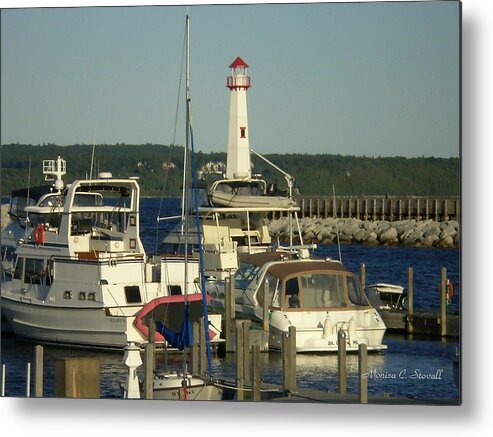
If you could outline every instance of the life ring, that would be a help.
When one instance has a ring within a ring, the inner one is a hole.
[[[455,292],[453,283],[450,279],[446,279],[445,287],[446,289],[446,295],[448,300],[452,299],[452,296],[453,298]],[[439,287],[439,291],[441,292],[441,287]]]
[[[446,279],[446,284],[447,298],[451,300],[454,295],[454,287],[453,283],[450,279]]]
[[[40,224],[35,228],[34,233],[34,238],[37,245],[43,245],[45,241],[45,230],[44,225]]]

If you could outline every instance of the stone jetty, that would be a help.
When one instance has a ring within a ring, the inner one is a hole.
[[[338,235],[340,243],[351,243],[371,245],[429,247],[452,248],[460,247],[460,227],[458,222],[454,220],[439,222],[432,220],[422,220],[418,221],[414,219],[397,221],[372,221],[353,218],[338,219],[332,218],[305,218],[300,219],[300,227],[304,243],[311,243],[328,244],[337,243]],[[269,221],[269,232],[273,239],[286,243],[289,239],[289,223],[286,217]]]

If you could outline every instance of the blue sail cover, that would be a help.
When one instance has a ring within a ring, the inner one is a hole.
[[[156,323],[156,330],[163,335],[171,347],[178,348],[179,350],[183,350],[187,347],[193,345],[193,335],[192,324],[190,319],[189,310],[189,305],[187,302],[184,306],[184,314],[180,332],[176,333],[167,328],[162,322],[158,321]]]

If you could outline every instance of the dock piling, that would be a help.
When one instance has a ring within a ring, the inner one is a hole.
[[[35,391],[34,396],[37,398],[43,398],[43,361],[44,355],[43,351],[43,346],[37,345],[35,348]]]
[[[346,394],[347,390],[346,368],[346,335],[343,330],[339,330],[338,335],[338,388],[340,394]]]
[[[358,349],[358,361],[359,383],[359,402],[363,404],[368,403],[368,381],[367,358],[367,345],[364,343],[360,343]]]
[[[296,327],[290,325],[288,333],[283,333],[282,351],[283,355],[283,388],[285,392],[294,392],[296,389]]]
[[[154,344],[150,343],[145,344],[144,359],[144,399],[149,400],[153,400],[153,380],[155,365],[154,359],[155,355],[155,349]]]
[[[447,269],[442,266],[440,274],[440,328],[441,336],[444,337],[447,335]]]
[[[252,374],[251,378],[252,382],[252,401],[261,401],[260,387],[261,383],[260,370],[260,346],[254,345],[252,348],[252,359],[251,357],[252,363]]]
[[[242,401],[244,398],[244,391],[243,393],[244,385],[244,359],[243,336],[244,332],[243,327],[240,323],[237,323],[236,328],[236,356],[237,360],[236,365],[236,380],[237,396],[237,400]]]
[[[2,364],[2,369],[1,388],[1,397],[5,397],[6,376],[6,365],[4,364]]]
[[[408,267],[407,275],[408,289],[408,293],[407,300],[408,298],[407,309],[407,332],[412,335],[413,332],[413,321],[414,311],[413,304],[414,306],[413,297],[413,267]]]

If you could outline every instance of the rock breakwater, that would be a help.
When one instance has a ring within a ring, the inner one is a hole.
[[[353,218],[339,219],[329,218],[325,219],[317,218],[301,218],[300,223],[301,232],[304,243],[313,243],[328,244],[337,243],[338,235],[340,243],[351,243],[372,245],[430,247],[453,248],[460,246],[460,227],[458,222],[454,220],[439,222],[432,220],[407,220],[388,222],[390,221],[370,221]],[[272,220],[269,224],[269,231],[272,238],[284,242],[289,241],[289,220],[284,217],[280,219]]]

